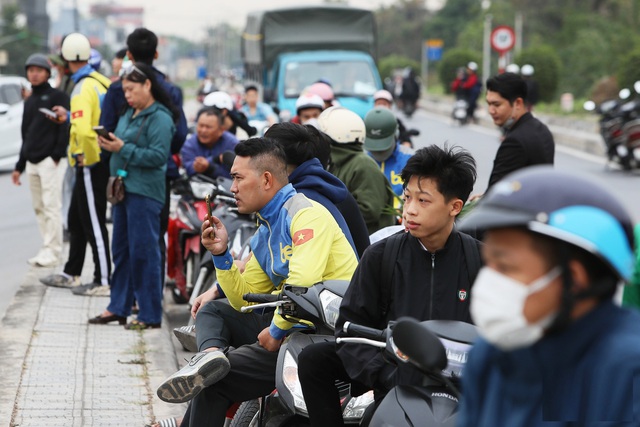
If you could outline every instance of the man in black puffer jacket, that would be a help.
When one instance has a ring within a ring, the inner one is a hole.
[[[32,195],[32,202],[43,241],[43,245],[38,254],[28,261],[32,265],[43,267],[55,267],[60,261],[62,246],[62,216],[61,212],[62,196],[62,183],[66,162],[59,162],[65,158],[69,137],[68,124],[56,122],[55,113],[52,120],[39,109],[50,109],[58,104],[69,109],[69,96],[59,90],[52,88],[48,82],[51,72],[50,62],[45,55],[37,53],[29,56],[25,64],[27,77],[32,87],[32,93],[25,101],[21,128],[22,146],[19,159],[12,174],[12,180],[15,185],[21,185],[20,174],[26,170]]]

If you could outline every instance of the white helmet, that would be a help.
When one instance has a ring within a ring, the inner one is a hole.
[[[366,128],[363,119],[356,113],[343,107],[330,107],[322,112],[318,119],[319,129],[333,139],[335,142],[343,144],[357,142],[363,144],[366,133]]]
[[[299,114],[299,111],[310,108],[315,108],[320,109],[321,112],[324,108],[324,100],[318,95],[311,93],[305,93],[300,95],[295,104],[296,110]]]
[[[209,94],[204,98],[203,103],[206,106],[212,106],[217,108],[221,110],[226,109],[229,111],[233,111],[233,101],[230,95],[225,92],[221,91],[216,91]]]
[[[505,71],[510,73],[519,74],[520,72],[520,68],[517,64],[513,63],[506,66]]]
[[[393,97],[391,93],[387,90],[382,89],[374,93],[373,97],[374,101],[376,101],[380,99],[383,99],[389,102],[389,103],[393,103]]]
[[[473,71],[477,71],[478,67],[478,64],[475,62],[472,61],[467,64],[467,68]]]
[[[521,70],[521,74],[524,76],[532,76],[534,73],[534,68],[533,66],[529,64],[526,64],[522,66]]]
[[[68,61],[73,62],[88,61],[91,55],[91,47],[88,38],[82,34],[78,33],[71,33],[65,37],[61,47],[61,53],[63,58]]]

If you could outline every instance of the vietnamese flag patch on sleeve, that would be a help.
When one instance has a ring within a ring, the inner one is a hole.
[[[314,233],[313,229],[303,229],[295,232],[293,236],[292,242],[294,246],[298,246],[303,244],[307,242],[313,238],[314,237]]]
[[[84,117],[83,116],[83,110],[80,110],[72,112],[71,117],[72,119],[76,119]]]

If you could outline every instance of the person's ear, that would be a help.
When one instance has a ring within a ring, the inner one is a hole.
[[[460,199],[453,199],[450,203],[450,210],[449,214],[454,217],[458,215],[461,211],[464,206],[464,202]]]
[[[155,51],[154,56],[154,60],[157,60],[159,56],[158,51]]]
[[[263,185],[265,190],[268,190],[272,188],[274,184],[274,178],[273,174],[269,171],[265,171],[262,175],[262,179]]]
[[[568,265],[572,279],[573,285],[573,291],[577,293],[581,292],[588,289],[590,280],[586,269],[582,263],[574,259],[569,261]]]

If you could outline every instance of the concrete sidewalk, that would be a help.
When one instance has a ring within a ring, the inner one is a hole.
[[[159,400],[155,392],[162,381],[176,370],[178,366],[167,319],[163,319],[163,328],[143,331],[128,331],[116,323],[108,325],[89,325],[86,320],[102,312],[109,302],[109,298],[76,296],[67,289],[52,288],[42,285],[38,279],[60,269],[31,268],[1,323],[0,337],[0,425],[15,427],[44,426],[107,427],[142,426],[156,420],[183,414],[187,406],[168,404]],[[85,266],[84,272],[92,272],[92,268]],[[92,278],[83,276],[84,284]]]

